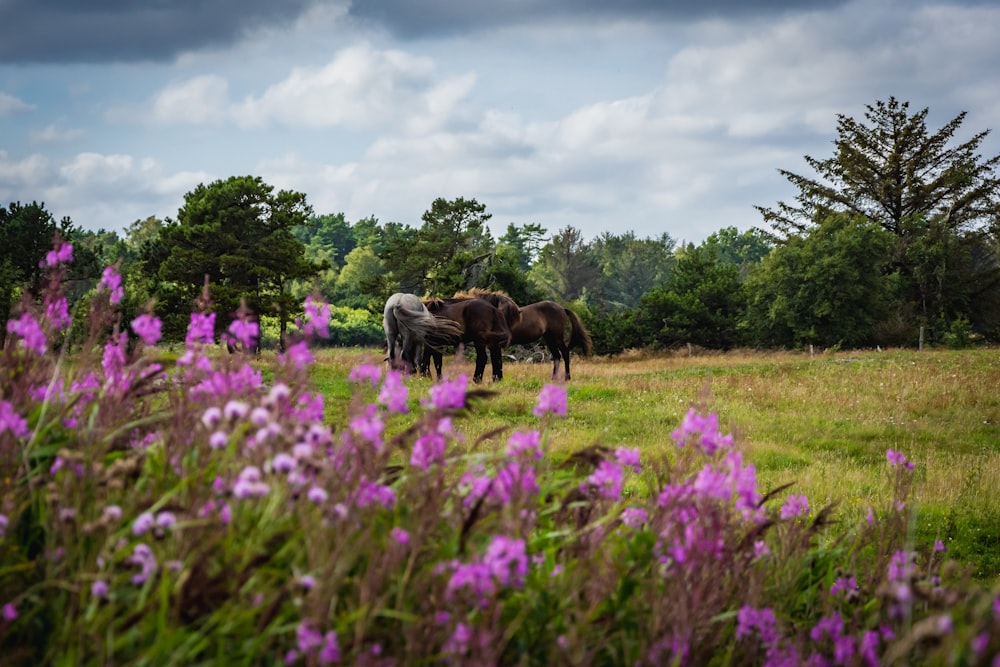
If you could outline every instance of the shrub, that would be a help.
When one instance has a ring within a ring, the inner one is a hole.
[[[783,488],[761,495],[753,466],[714,416],[692,409],[669,437],[675,447],[660,459],[627,447],[594,446],[559,461],[548,455],[547,424],[567,414],[565,387],[545,385],[525,428],[473,437],[460,430],[461,416],[490,394],[468,390],[466,377],[436,384],[422,400],[412,396],[406,378],[374,366],[358,366],[350,375],[357,388],[349,422],[337,432],[323,421],[324,401],[309,385],[310,341],[327,333],[329,311],[314,301],[265,381],[254,357],[215,353],[208,294],[189,321],[185,350],[169,370],[152,361],[162,325],[153,313],[118,322],[114,280],[107,280],[93,300],[87,342],[71,359],[50,343],[69,323],[58,306],[64,267],[58,247],[48,267],[51,284],[39,303],[25,302],[10,323],[0,367],[0,649],[10,664],[276,664],[774,665],[983,664],[1000,646],[1000,601],[972,585],[937,550],[919,555],[906,547],[913,466],[901,452],[886,453],[895,499],[857,527],[831,524],[832,513]],[[255,322],[237,318],[226,334],[249,349],[258,333]],[[491,455],[475,445],[489,438],[505,438],[505,447]]]

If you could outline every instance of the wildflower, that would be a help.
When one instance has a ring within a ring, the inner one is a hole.
[[[901,452],[891,449],[887,449],[886,454],[889,464],[894,467],[901,466],[911,471],[914,467],[914,464],[906,458],[906,456]]]
[[[553,385],[545,385],[539,394],[537,403],[533,411],[534,416],[541,417],[550,412],[555,415],[560,416],[566,416],[567,412],[567,394],[565,386]]]
[[[440,410],[459,409],[463,408],[465,404],[465,397],[467,386],[467,376],[461,375],[456,380],[441,382],[431,388],[429,395],[430,404],[435,408]]]
[[[783,520],[805,515],[809,514],[809,505],[807,497],[803,495],[790,494],[781,509],[780,516]]]
[[[121,518],[122,514],[122,510],[120,506],[112,504],[105,507],[102,512],[102,516],[107,519],[112,521],[116,521]]]
[[[311,502],[318,504],[325,502],[328,498],[328,493],[324,489],[314,486],[309,489],[307,496]]]
[[[210,344],[214,341],[215,313],[199,313],[193,312],[190,319],[185,341],[187,348],[197,344]]]
[[[177,520],[175,515],[172,512],[164,511],[157,514],[156,519],[156,526],[163,528],[170,528],[174,526]]]
[[[126,560],[131,564],[140,566],[140,572],[131,577],[132,583],[136,585],[142,585],[156,569],[156,559],[150,548],[145,543],[139,543],[134,547],[133,554]]]
[[[303,370],[312,363],[313,357],[309,349],[307,343],[303,340],[292,343],[288,348],[285,354],[279,354],[279,361],[289,363],[299,370]]]
[[[933,551],[936,552],[943,552],[948,551],[942,540],[939,539],[934,542]]]
[[[148,313],[144,313],[135,318],[131,323],[132,330],[141,338],[146,345],[155,345],[160,339],[162,335],[162,321],[157,317]]]
[[[228,443],[229,438],[228,434],[222,431],[214,431],[209,439],[209,447],[213,449],[220,449],[225,448]]]
[[[296,628],[297,648],[303,653],[308,653],[323,644],[323,636],[308,622],[302,620]]]
[[[45,258],[40,264],[41,267],[55,267],[61,263],[71,263],[73,260],[73,245],[65,242],[61,243],[57,243],[55,249],[47,252]]]
[[[107,598],[109,590],[108,584],[103,580],[95,580],[91,586],[91,594],[96,598],[102,599]]]
[[[228,331],[236,341],[240,342],[245,350],[252,349],[255,345],[256,341],[259,336],[259,327],[258,323],[247,319],[235,319],[228,328]]]
[[[355,501],[358,507],[365,507],[373,504],[377,504],[387,509],[392,508],[395,504],[396,498],[394,490],[390,487],[363,479],[359,483],[358,495]]]
[[[47,296],[45,304],[46,317],[56,330],[60,331],[69,327],[71,320],[68,310],[68,303],[65,297],[61,296],[51,301]]]
[[[28,312],[24,312],[16,321],[12,319],[7,322],[6,327],[7,332],[17,335],[21,337],[20,345],[21,345],[33,351],[40,356],[44,356],[47,345],[47,340],[45,335],[40,326],[32,314]]]
[[[830,594],[835,595],[843,591],[847,593],[856,592],[858,589],[856,578],[852,576],[853,577],[844,577],[838,578],[830,588]]]
[[[297,467],[297,462],[296,458],[282,451],[274,456],[271,462],[272,470],[279,472],[289,472]]]
[[[270,413],[266,408],[259,406],[252,408],[249,416],[251,423],[258,427],[262,427],[266,425],[270,422]]]
[[[381,447],[381,437],[385,427],[380,415],[377,412],[375,405],[368,405],[364,413],[352,418],[349,424],[350,429],[372,445],[377,449]]]
[[[261,477],[260,470],[255,466],[247,466],[238,475],[237,480],[232,489],[234,496],[241,499],[251,497],[260,497],[269,494],[269,488],[267,484],[261,481]]]
[[[754,544],[754,559],[759,560],[771,554],[770,549],[766,542],[762,540],[757,540]]]
[[[610,461],[602,460],[598,465],[596,470],[587,478],[587,483],[597,488],[601,496],[615,501],[620,500],[623,482],[622,475],[622,468],[617,464]]]
[[[648,519],[647,512],[641,508],[628,507],[623,510],[621,517],[622,523],[627,526],[634,528],[640,528]]]
[[[15,437],[25,437],[28,433],[27,422],[14,409],[11,403],[5,400],[0,400],[0,435],[9,430]]]
[[[0,537],[3,537],[9,525],[9,520],[7,516],[3,514],[0,514]]]
[[[708,456],[712,456],[720,449],[728,449],[733,447],[733,439],[731,435],[723,435],[718,432],[718,416],[714,413],[704,416],[698,413],[693,407],[686,414],[679,428],[672,432],[671,436],[679,448],[683,447],[690,441],[696,442]]]
[[[431,465],[443,462],[446,449],[446,442],[443,436],[437,433],[427,433],[420,436],[415,440],[410,460],[410,464],[423,470],[427,470]]]
[[[310,590],[315,587],[316,583],[316,579],[311,575],[304,575],[299,578],[299,584],[306,590]]]
[[[616,449],[615,454],[616,459],[622,467],[631,467],[635,473],[639,473],[641,469],[639,448],[627,448],[621,447]]]
[[[340,650],[336,632],[331,630],[324,635],[323,642],[319,655],[319,664],[328,664],[340,661]]]
[[[366,382],[370,383],[372,387],[376,386],[381,377],[381,370],[378,366],[366,364],[362,364],[353,368],[349,375],[349,381],[361,384]]]
[[[234,400],[229,400],[223,408],[223,414],[227,420],[234,421],[246,417],[250,409],[248,404],[242,401]]]
[[[503,585],[511,585],[520,586],[528,571],[528,565],[524,539],[512,539],[502,535],[495,535],[491,541],[483,558],[483,562],[487,567],[492,575]]]
[[[390,531],[390,536],[397,544],[404,545],[408,545],[410,538],[409,533],[405,530],[397,526]]]
[[[888,568],[888,576],[891,581],[901,581],[909,579],[912,572],[912,566],[909,554],[903,550],[897,550],[891,558]]]
[[[532,458],[538,459],[542,458],[543,454],[541,448],[541,435],[539,431],[535,430],[527,432],[514,432],[509,438],[507,447],[505,452],[507,457],[514,458],[525,452],[529,453]]]
[[[331,317],[331,311],[330,304],[324,301],[316,301],[311,295],[306,297],[304,305],[305,322],[303,326],[303,333],[307,335],[317,335],[323,338],[329,338],[329,324]]]
[[[139,536],[143,535],[153,528],[156,523],[154,515],[149,512],[144,512],[137,517],[133,523],[132,531],[134,535]]]
[[[397,371],[389,371],[386,375],[383,385],[378,397],[379,402],[386,406],[391,412],[404,413],[408,412],[407,400],[408,390],[402,381],[402,375]]]
[[[124,294],[121,282],[121,277],[116,267],[113,265],[104,268],[101,280],[99,284],[99,289],[104,289],[108,291],[111,304],[119,304]]]
[[[291,389],[284,383],[280,382],[276,382],[270,389],[265,399],[265,404],[277,405],[287,401],[291,395]]]
[[[219,517],[220,521],[224,524],[229,524],[232,518],[231,507],[227,502],[221,508],[219,512]]]
[[[10,622],[15,621],[18,617],[18,612],[15,605],[12,603],[6,603],[2,608],[2,617],[5,621]]]

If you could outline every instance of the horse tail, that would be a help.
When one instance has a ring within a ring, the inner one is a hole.
[[[410,309],[400,306],[394,306],[393,313],[398,325],[410,332],[413,337],[436,348],[453,343],[463,335],[463,329],[460,324],[452,320],[434,315],[424,308],[420,310]]]
[[[568,347],[571,348],[575,346],[580,347],[583,351],[584,355],[589,355],[592,353],[593,345],[592,337],[586,329],[578,315],[568,308],[564,309],[570,321],[572,328]]]

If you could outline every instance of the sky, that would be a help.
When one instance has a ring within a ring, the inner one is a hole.
[[[892,97],[910,104],[911,113],[926,108],[932,131],[967,111],[957,142],[991,129],[981,148],[988,157],[1000,152],[1000,2],[980,0],[344,0],[0,0],[0,204],[40,202],[58,219],[68,215],[79,227],[119,231],[148,216],[176,219],[187,192],[220,179],[251,174],[276,188],[304,193],[316,214],[344,213],[350,223],[368,216],[418,227],[434,199],[465,197],[485,205],[495,237],[510,225],[539,224],[552,234],[571,225],[590,240],[605,232],[696,243],[726,226],[744,230],[763,224],[755,205],[771,206],[796,194],[778,169],[813,175],[803,157],[832,157],[838,113],[861,120],[868,106]]]

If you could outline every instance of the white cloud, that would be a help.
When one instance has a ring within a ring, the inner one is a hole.
[[[28,111],[35,109],[35,106],[27,104],[18,98],[2,92],[0,92],[0,117]]]
[[[152,117],[155,122],[162,124],[189,124],[193,125],[218,124],[227,120],[229,103],[228,92],[228,82],[223,77],[216,75],[201,75],[178,84],[170,85],[154,97]]]
[[[86,135],[86,131],[80,128],[71,128],[65,129],[61,128],[55,124],[50,124],[39,130],[35,130],[29,133],[31,141],[38,143],[49,144],[67,143],[78,139]]]

